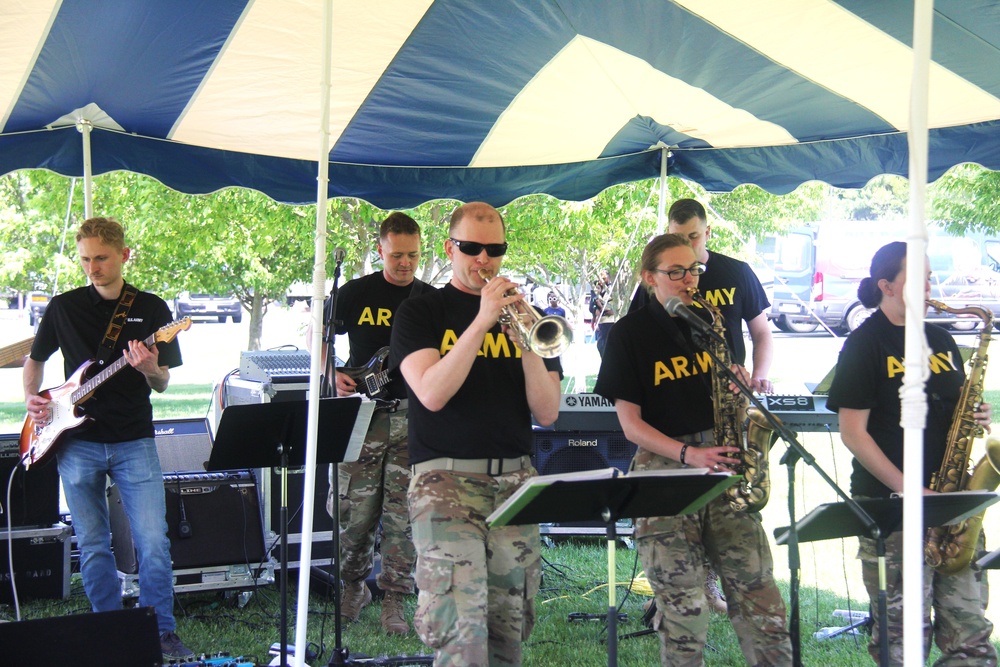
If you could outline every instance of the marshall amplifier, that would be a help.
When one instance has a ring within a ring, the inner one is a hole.
[[[212,440],[206,418],[189,419],[159,420],[154,421],[154,430],[155,442],[162,470],[165,473],[183,471],[204,471],[212,449]]]
[[[193,473],[169,473],[163,475],[168,533],[174,570],[237,564],[257,564],[266,560],[261,509],[255,476],[249,471],[228,471]],[[130,529],[117,485],[112,485],[108,492],[112,533],[112,543],[118,571],[127,574],[138,573],[138,563]]]
[[[59,480],[55,456],[26,470],[20,465],[19,438],[17,434],[0,434],[0,479],[3,485],[3,492],[0,504],[9,513],[12,527],[50,527],[59,521]],[[10,508],[6,507],[6,489],[12,473],[13,475],[10,499]],[[0,513],[0,526],[6,529],[8,516]]]

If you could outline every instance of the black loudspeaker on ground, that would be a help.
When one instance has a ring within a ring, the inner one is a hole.
[[[65,616],[5,623],[0,623],[0,667],[14,667],[71,665],[75,667],[134,667],[142,665],[160,665],[162,661],[156,618],[152,608],[146,607],[119,611],[96,613],[86,612]]]

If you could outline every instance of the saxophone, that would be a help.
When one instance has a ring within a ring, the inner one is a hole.
[[[969,465],[972,446],[975,439],[983,435],[984,429],[976,423],[973,416],[982,401],[988,348],[992,335],[993,312],[979,307],[952,308],[938,301],[928,300],[927,304],[937,310],[957,314],[974,314],[984,320],[978,346],[969,361],[970,369],[954,412],[940,469],[931,476],[929,488],[934,491],[944,493],[967,490],[994,491],[1000,483],[1000,440],[989,438],[986,446],[986,453],[970,472]],[[925,562],[942,574],[955,574],[969,565],[974,555],[982,528],[984,511],[954,525],[929,528],[925,548]]]
[[[716,445],[721,446],[725,445],[738,447],[740,462],[732,466],[735,472],[743,475],[743,481],[724,491],[734,511],[758,512],[768,503],[770,488],[768,460],[770,449],[778,437],[758,409],[749,407],[749,401],[743,393],[733,393],[729,388],[729,381],[713,362],[711,376],[714,407],[714,436]],[[724,343],[725,332],[724,319],[719,309],[705,300],[695,287],[687,290],[695,302],[712,314],[712,327],[719,338],[709,337],[708,343],[718,361],[728,368],[732,365],[728,348]],[[746,439],[743,432],[744,424],[747,424]]]

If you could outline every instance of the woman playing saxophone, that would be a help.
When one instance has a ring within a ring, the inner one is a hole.
[[[854,456],[851,491],[856,498],[886,498],[903,488],[903,430],[900,424],[900,390],[903,373],[905,307],[903,297],[907,245],[896,241],[880,248],[872,259],[870,275],[859,284],[858,295],[863,305],[877,308],[868,320],[849,336],[841,352],[827,406],[838,412],[842,440]],[[925,655],[929,648],[931,633],[943,656],[936,664],[997,665],[997,655],[989,639],[994,625],[985,618],[982,601],[988,597],[986,577],[974,564],[951,576],[926,567],[923,574],[928,599],[924,600]],[[930,372],[926,387],[929,408],[924,436],[924,486],[929,486],[931,473],[938,471],[945,453],[954,411],[967,377],[958,348],[950,334],[937,325],[924,324],[930,351]],[[902,532],[895,532],[886,541],[888,628],[874,627],[868,651],[877,663],[880,632],[888,632],[891,665],[902,665]],[[859,552],[865,585],[873,602],[879,593],[877,561],[874,540],[861,537]],[[987,430],[991,421],[991,405],[981,404],[969,417]],[[930,286],[928,269],[924,292],[929,296]],[[918,609],[916,601],[909,601],[908,610]],[[929,611],[933,605],[935,617],[932,627]]]
[[[698,345],[687,322],[666,312],[664,302],[676,297],[687,307],[693,306],[692,293],[704,269],[685,235],[667,234],[655,237],[644,249],[641,261],[641,283],[651,294],[650,303],[620,319],[610,331],[595,390],[613,402],[625,436],[639,446],[631,464],[634,470],[670,469],[689,466],[732,472],[739,449],[726,442],[716,442],[714,429],[716,393],[735,390],[733,386],[713,386],[711,356]],[[774,580],[771,554],[758,512],[736,511],[725,497],[717,497],[696,513],[636,520],[637,549],[654,592],[659,615],[653,622],[660,638],[662,665],[702,666],[710,613],[705,603],[704,566],[706,557],[721,578],[731,617],[750,665],[791,665],[791,648],[785,621],[785,606]],[[734,364],[732,368],[748,381],[746,370]]]

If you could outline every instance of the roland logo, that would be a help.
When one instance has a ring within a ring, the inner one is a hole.
[[[598,438],[591,439],[577,438],[568,438],[568,446],[573,447],[598,447]]]

